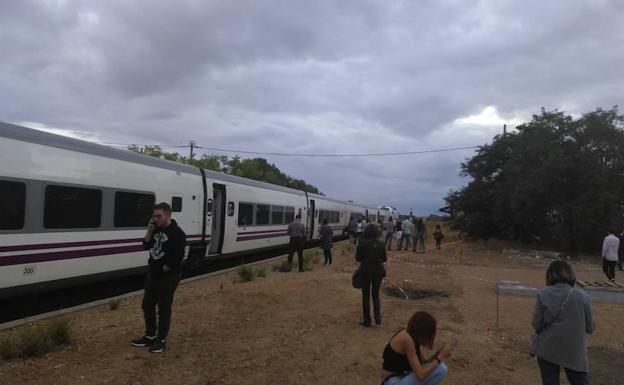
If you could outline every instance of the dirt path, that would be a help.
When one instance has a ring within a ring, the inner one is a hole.
[[[334,267],[315,264],[312,271],[283,273],[267,270],[267,277],[240,284],[235,273],[197,281],[179,287],[174,304],[174,319],[167,352],[159,355],[129,346],[129,340],[142,334],[142,320],[139,297],[123,301],[117,311],[104,306],[72,315],[74,342],[69,348],[47,354],[43,358],[0,362],[0,383],[5,384],[284,384],[379,384],[381,377],[381,353],[389,337],[398,329],[404,327],[411,313],[417,310],[428,310],[439,319],[438,345],[455,335],[461,344],[449,365],[450,371],[446,384],[468,385],[473,384],[539,384],[536,362],[528,358],[526,352],[528,338],[531,333],[529,323],[533,299],[506,296],[500,298],[500,329],[496,330],[496,294],[494,282],[498,279],[510,279],[541,286],[547,261],[527,262],[501,257],[500,251],[488,250],[476,245],[462,246],[458,243],[437,252],[424,254],[402,253],[391,262],[388,280],[404,288],[434,295],[418,300],[404,300],[386,295],[382,297],[383,325],[366,329],[358,325],[361,297],[358,291],[350,287],[351,273],[355,267],[352,251],[336,251]],[[614,360],[623,361],[624,339],[618,331],[624,318],[624,305],[595,304],[597,331],[590,341],[590,355],[593,384],[616,384]],[[602,279],[597,265],[579,264],[574,266],[580,278]]]

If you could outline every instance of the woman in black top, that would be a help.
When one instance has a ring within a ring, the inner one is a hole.
[[[434,344],[437,327],[436,319],[428,312],[420,311],[413,314],[409,321],[406,329],[401,330],[394,335],[385,347],[383,354],[383,369],[392,373],[385,378],[383,384],[388,385],[437,385],[444,379],[448,371],[445,361],[452,356],[452,347],[445,347],[439,350],[428,360],[423,359],[420,348],[422,346],[432,349]]]
[[[371,325],[370,309],[370,298],[372,294],[373,307],[375,320],[376,325],[381,324],[381,314],[379,292],[382,280],[386,273],[383,263],[387,261],[387,256],[384,244],[377,237],[379,230],[375,224],[369,224],[364,230],[361,241],[358,245],[356,251],[356,260],[361,263],[359,268],[362,273],[362,299],[363,317],[359,324],[368,327]]]

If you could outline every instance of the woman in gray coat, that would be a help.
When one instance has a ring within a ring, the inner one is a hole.
[[[532,319],[532,325],[536,333],[531,345],[531,355],[537,356],[543,385],[560,385],[559,378],[560,368],[563,367],[571,385],[588,385],[588,363],[586,334],[591,334],[594,329],[592,317],[591,298],[584,292],[574,288],[576,280],[574,273],[570,265],[564,261],[554,261],[549,266],[546,273],[546,282],[547,286],[538,292]]]

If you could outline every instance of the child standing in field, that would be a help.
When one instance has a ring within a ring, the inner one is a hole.
[[[441,244],[442,240],[444,237],[444,235],[439,224],[436,224],[436,226],[435,230],[433,234],[436,244],[436,250],[441,250]]]

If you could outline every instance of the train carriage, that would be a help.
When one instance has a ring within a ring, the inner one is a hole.
[[[144,272],[148,260],[142,242],[153,205],[158,202],[169,202],[172,208],[172,216],[187,235],[186,264],[191,266],[207,259],[229,257],[288,245],[287,225],[299,213],[307,227],[309,240],[316,240],[322,219],[327,218],[336,236],[341,234],[351,216],[365,217],[373,209],[315,194],[203,169],[0,122],[0,298]]]

